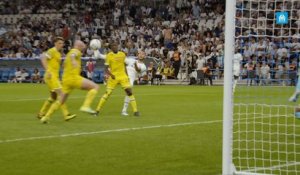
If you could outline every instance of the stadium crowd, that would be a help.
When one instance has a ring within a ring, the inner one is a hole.
[[[48,0],[23,0],[22,6],[14,1],[7,0],[0,2],[0,14],[6,16],[1,18],[2,25],[6,26],[9,33],[0,39],[0,57],[18,58],[29,57],[38,57],[45,49],[50,47],[52,39],[56,36],[62,36],[66,39],[64,51],[67,52],[75,39],[80,39],[87,43],[93,38],[101,38],[103,46],[102,54],[108,50],[105,44],[113,40],[118,40],[122,49],[129,55],[135,55],[139,49],[144,49],[148,57],[155,57],[161,60],[155,70],[167,78],[181,78],[180,73],[185,72],[192,77],[199,78],[199,72],[193,75],[194,70],[203,71],[208,78],[220,78],[222,74],[224,49],[225,0],[175,0],[153,1],[123,0],[64,0],[60,1]],[[273,38],[259,38],[254,36],[260,32],[252,29],[246,32],[255,37],[240,38],[236,39],[236,46],[244,56],[241,77],[247,78],[249,70],[255,70],[255,77],[260,77],[263,61],[270,67],[269,78],[280,78],[279,71],[295,70],[298,66],[300,45],[299,40],[299,28],[296,27],[290,38],[280,38],[273,40]],[[236,36],[246,33],[242,27],[250,29],[244,22],[242,17],[247,13],[239,13],[250,4],[248,0],[238,0],[238,7]],[[270,3],[274,5],[266,4],[271,10],[283,6],[274,2]],[[300,20],[300,10],[293,14],[296,19],[295,24]],[[83,56],[90,57],[94,53],[89,48]],[[256,20],[254,26],[258,24],[264,20]],[[296,7],[300,6],[300,2],[294,2]],[[271,74],[271,70],[275,71],[278,75]],[[260,17],[267,14],[259,13]],[[8,17],[13,15],[14,19]],[[156,75],[152,71],[151,75]]]

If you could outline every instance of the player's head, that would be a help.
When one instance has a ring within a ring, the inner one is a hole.
[[[115,41],[114,41],[110,43],[110,49],[115,53],[119,52],[118,51],[118,43]]]
[[[144,51],[138,51],[137,58],[138,56],[138,59],[142,61],[142,59],[143,61],[146,55]]]
[[[64,38],[60,37],[56,37],[54,40],[54,46],[55,46],[57,50],[61,50],[64,46]]]
[[[75,48],[81,51],[82,53],[86,48],[86,44],[80,40],[76,40],[74,43],[74,48]]]
[[[239,48],[235,48],[235,53],[241,53],[241,49]]]

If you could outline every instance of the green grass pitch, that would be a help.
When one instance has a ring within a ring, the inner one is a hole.
[[[222,96],[223,91],[221,87],[179,86],[134,86],[134,92],[141,115],[139,118],[133,116],[123,117],[120,114],[123,103],[124,93],[121,88],[117,88],[105,106],[100,116],[96,118],[80,112],[78,110],[85,96],[85,91],[75,90],[70,96],[67,103],[70,111],[79,115],[73,121],[63,122],[61,111],[57,111],[53,116],[49,124],[45,125],[41,124],[35,117],[43,102],[48,96],[47,86],[43,84],[0,84],[0,174],[5,175],[20,174],[41,175],[92,174],[115,175],[181,175],[220,174],[222,163]],[[104,87],[103,84],[92,106],[95,107],[104,91]]]

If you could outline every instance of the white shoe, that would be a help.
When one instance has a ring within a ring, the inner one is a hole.
[[[289,98],[289,102],[296,102],[298,100],[299,96],[299,92],[298,92],[294,94]]]
[[[123,116],[127,116],[130,115],[126,112],[122,112],[121,115]]]
[[[82,107],[81,106],[80,111],[85,112],[90,114],[94,114],[97,112],[93,110],[89,107]]]
[[[296,102],[297,100],[298,99],[294,96],[292,96],[289,98],[289,102]]]

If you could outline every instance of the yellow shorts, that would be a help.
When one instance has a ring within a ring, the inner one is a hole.
[[[69,93],[74,89],[81,89],[83,80],[84,78],[78,75],[78,76],[68,78],[64,78],[62,82],[63,86],[62,87],[64,93]]]
[[[126,76],[125,76],[118,78],[114,79],[113,80],[110,76],[107,82],[107,89],[112,89],[112,90],[117,86],[115,85],[121,84],[122,88],[125,89],[130,88],[131,86],[129,80],[130,79]]]
[[[56,76],[54,76],[50,78],[48,78],[47,74],[45,74],[44,79],[44,80],[48,87],[51,92],[52,92],[58,89],[61,89],[62,87],[61,83],[58,77]]]

